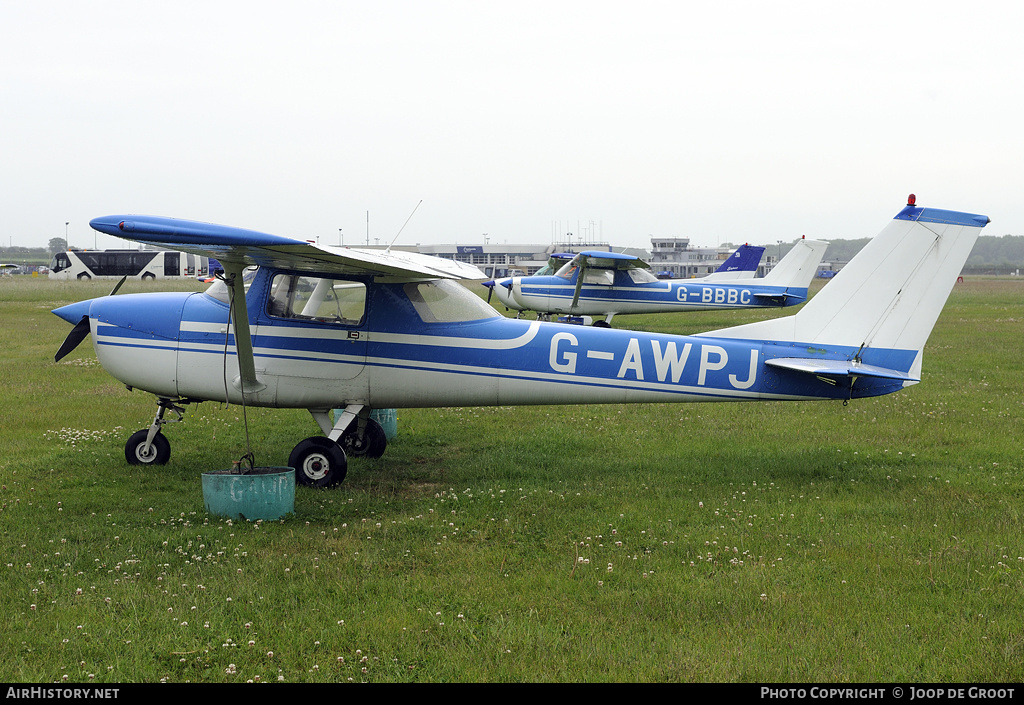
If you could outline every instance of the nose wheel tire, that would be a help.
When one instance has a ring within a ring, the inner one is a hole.
[[[169,461],[170,453],[170,443],[162,433],[158,432],[154,437],[148,451],[145,447],[148,429],[135,432],[128,440],[125,446],[125,456],[128,463],[132,465],[164,465]]]
[[[342,483],[347,473],[347,458],[345,452],[340,445],[323,436],[315,436],[306,439],[297,444],[290,455],[288,465],[296,470],[296,481],[300,484],[315,487],[329,487]]]
[[[386,433],[380,423],[371,418],[366,421],[363,437],[358,438],[357,424],[353,423],[339,441],[339,445],[344,449],[347,455],[375,459],[382,456],[387,446],[387,440]]]

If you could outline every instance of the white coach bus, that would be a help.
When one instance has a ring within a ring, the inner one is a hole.
[[[209,262],[207,257],[174,251],[138,250],[69,250],[56,253],[51,262],[49,277],[55,279],[70,279],[117,278],[124,277],[147,280],[167,278],[196,278],[209,276]]]

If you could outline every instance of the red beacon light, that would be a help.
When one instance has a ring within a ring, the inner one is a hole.
[[[916,195],[911,193],[908,197],[907,205],[910,206],[915,206],[916,204]]]

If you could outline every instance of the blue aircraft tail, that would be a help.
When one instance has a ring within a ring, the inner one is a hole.
[[[733,252],[733,253],[713,274],[717,275],[724,274],[729,274],[731,278],[737,278],[738,273],[743,272],[748,272],[755,273],[765,250],[764,247],[743,244]]]

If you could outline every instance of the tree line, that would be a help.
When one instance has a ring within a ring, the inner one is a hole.
[[[1019,269],[1024,270],[1024,236],[1005,235],[1001,236],[988,236],[982,235],[978,239],[962,271],[969,274],[1010,274]],[[839,268],[851,260],[872,238],[862,238],[850,240],[831,240],[823,261]],[[778,252],[778,244],[765,245],[767,252]],[[792,244],[783,244],[783,255],[796,244],[795,239]]]

